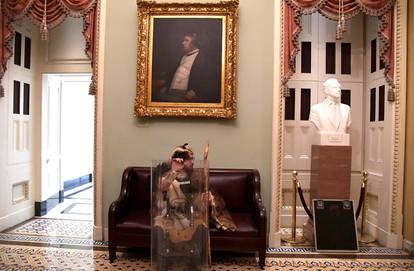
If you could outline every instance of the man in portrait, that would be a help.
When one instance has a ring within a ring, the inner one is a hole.
[[[174,65],[170,65],[169,70],[160,70],[159,67],[154,67],[152,86],[152,102],[159,102],[207,103],[220,103],[221,99],[221,70],[220,59],[214,58],[210,48],[203,43],[206,37],[195,31],[184,32],[181,38],[180,50],[181,52],[179,60]]]

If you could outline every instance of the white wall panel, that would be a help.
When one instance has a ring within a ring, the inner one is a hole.
[[[72,18],[68,17],[59,27],[55,28],[50,31],[50,39],[47,45],[47,57],[46,62],[53,63],[70,64],[74,64],[78,63],[81,64],[90,62],[85,53],[85,41],[84,37],[82,33],[83,29],[83,18]]]

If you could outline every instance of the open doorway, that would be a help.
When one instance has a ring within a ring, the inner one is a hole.
[[[36,215],[45,218],[80,220],[93,221],[93,187],[92,177],[94,165],[93,153],[94,149],[94,96],[88,95],[89,86],[91,81],[91,74],[43,74],[42,83],[42,120],[41,133],[42,143],[41,188],[42,202],[46,202],[45,208],[40,208],[40,212],[36,212]]]

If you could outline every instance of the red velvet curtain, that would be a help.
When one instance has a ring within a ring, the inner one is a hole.
[[[395,51],[394,42],[394,34],[393,27],[394,17],[394,13],[392,9],[391,9],[386,13],[379,17],[381,22],[378,32],[378,35],[384,45],[380,49],[380,56],[384,63],[386,63],[384,71],[386,82],[394,89],[394,79],[393,77],[395,68],[394,49]],[[393,90],[388,92],[388,96],[387,98],[390,102],[395,100],[394,94],[395,95]]]
[[[55,27],[64,21],[66,17],[83,17],[84,23],[84,29],[83,33],[85,38],[86,44],[85,52],[91,60],[93,71],[92,83],[90,91],[91,95],[96,93],[96,71],[95,64],[96,30],[96,22],[97,18],[96,13],[97,0],[46,0],[46,19],[48,28],[50,29]],[[1,0],[1,14],[0,18],[1,22],[1,38],[2,46],[0,46],[0,57],[1,61],[0,74],[0,97],[4,96],[4,89],[1,83],[3,77],[6,69],[8,59],[12,56],[12,43],[14,32],[12,22],[23,17],[30,17],[35,23],[40,25],[44,14],[45,0]]]
[[[300,20],[300,16],[304,14],[310,14],[317,11],[329,19],[338,20],[339,0],[285,0],[284,9],[284,61],[282,85],[285,91],[285,96],[288,95],[287,87],[287,83],[294,71],[294,60],[299,48],[297,40],[299,33],[302,29]],[[345,18],[348,19],[361,12],[371,16],[378,16],[380,20],[378,31],[378,35],[382,42],[382,46],[380,49],[380,56],[386,65],[384,71],[386,79],[391,88],[394,88],[394,81],[393,77],[394,69],[394,48],[393,25],[394,21],[393,12],[393,7],[396,0],[343,0]],[[389,93],[389,100],[393,100],[392,94]]]
[[[0,46],[0,97],[4,97],[5,93],[4,92],[4,88],[1,83],[1,81],[6,71],[7,64],[7,60],[12,56],[12,47],[11,43],[13,39],[12,31],[9,29],[6,16],[2,13],[0,15],[0,35],[2,43],[2,46]]]

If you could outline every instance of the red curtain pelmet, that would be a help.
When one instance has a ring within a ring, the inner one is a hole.
[[[86,43],[85,53],[91,60],[93,71],[97,70],[93,67],[95,64],[96,31],[96,12],[97,0],[46,0],[46,15],[47,25],[49,29],[56,27],[68,17],[82,17],[84,22],[84,28],[83,33]],[[45,0],[1,0],[1,14],[0,18],[1,30],[1,39],[2,45],[0,49],[0,57],[1,61],[0,74],[0,97],[4,96],[4,90],[1,81],[5,73],[8,59],[12,56],[12,44],[14,33],[12,22],[23,17],[29,17],[35,23],[40,25],[44,14]],[[96,76],[94,71],[93,73],[90,93],[93,94],[96,92]]]
[[[310,14],[314,12],[318,12],[329,19],[338,20],[339,0],[284,0],[284,51],[284,60],[282,86],[284,90],[285,96],[288,96],[287,83],[294,72],[294,60],[299,49],[298,38],[299,34],[302,29],[300,16],[306,14]],[[396,0],[343,0],[344,6],[344,14],[346,19],[349,19],[361,12],[367,15],[378,17],[380,22],[378,28],[378,35],[382,42],[380,50],[380,58],[385,62],[385,67],[384,71],[386,79],[392,90],[394,87],[394,81],[393,77],[394,71],[394,47],[393,26],[394,22],[393,9]],[[389,94],[388,100],[392,100],[393,96]]]

